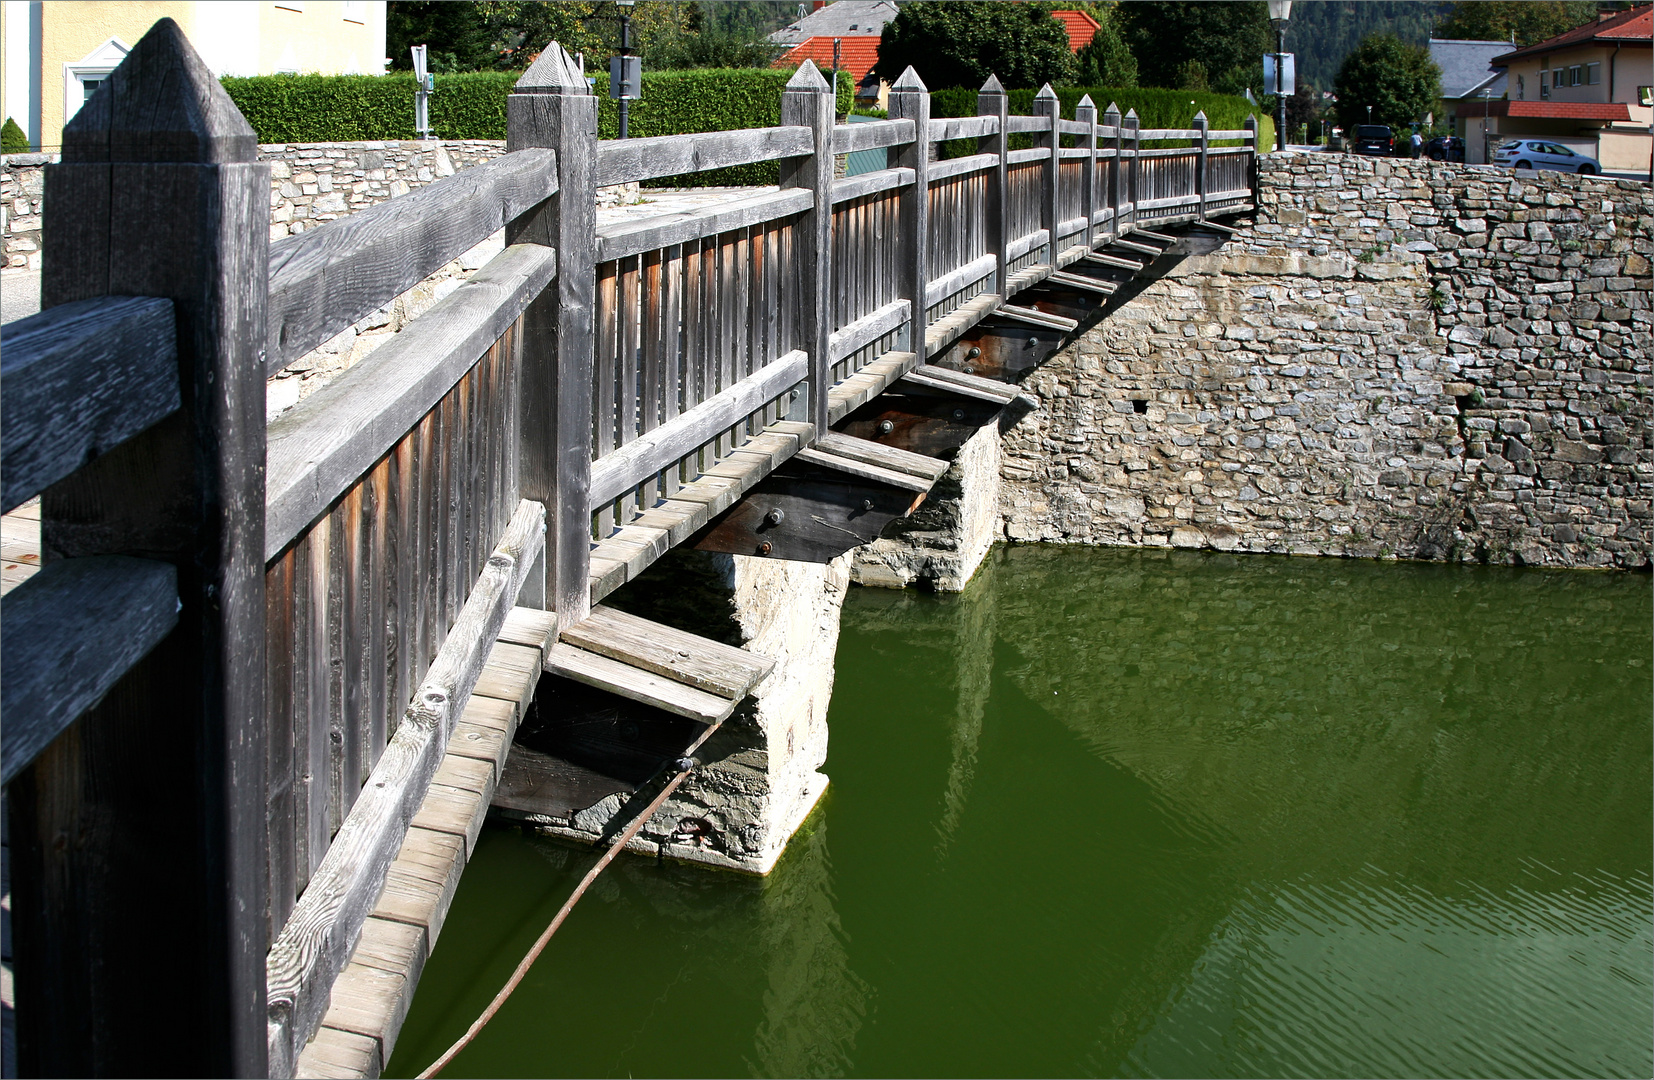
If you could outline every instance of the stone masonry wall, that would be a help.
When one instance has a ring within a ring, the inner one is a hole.
[[[1522,175],[1434,163],[1299,155],[1263,158],[1257,220],[1212,255],[1190,258],[1035,372],[1025,385],[1043,404],[1005,436],[1001,515],[1007,539],[1574,566],[1646,567],[1650,558],[1654,454],[1651,450],[1650,257],[1654,252],[1654,189],[1638,182],[1555,174]]]

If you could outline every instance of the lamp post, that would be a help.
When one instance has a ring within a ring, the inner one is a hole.
[[[620,140],[628,138],[629,101],[641,95],[641,63],[631,56],[630,27],[630,13],[637,0],[616,0],[621,25],[620,40],[620,56],[611,60],[611,77],[610,96],[617,100],[619,133]]]
[[[1276,125],[1277,137],[1277,150],[1285,152],[1286,112],[1284,71],[1286,60],[1284,41],[1285,32],[1293,0],[1268,0],[1269,17],[1276,31],[1276,79],[1277,113]]]

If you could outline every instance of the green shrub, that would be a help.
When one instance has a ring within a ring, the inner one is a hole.
[[[26,134],[9,115],[0,127],[0,153],[23,153],[29,151],[30,145]]]
[[[413,123],[414,79],[410,73],[379,76],[279,75],[223,78],[224,88],[254,129],[261,144],[408,140],[415,138]],[[773,126],[780,123],[780,97],[792,71],[771,69],[704,69],[644,73],[644,98],[631,103],[628,134],[635,137]],[[504,139],[506,135],[506,99],[519,75],[514,72],[480,72],[436,76],[436,88],[429,105],[434,136],[443,139]],[[680,183],[693,186],[776,183],[779,166],[772,161],[744,167],[652,181],[657,187]],[[604,96],[599,98],[599,138],[614,138],[619,133],[617,104]],[[840,114],[849,112],[854,90],[849,73],[839,72],[837,106]]]
[[[1242,128],[1247,114],[1255,115],[1259,125],[1259,146],[1273,146],[1274,130],[1272,120],[1243,97],[1206,92],[1152,88],[1056,87],[1062,117],[1072,119],[1079,100],[1088,93],[1097,107],[1099,123],[1110,102],[1117,104],[1122,114],[1135,109],[1142,128],[1188,128],[1196,112],[1205,111],[1211,130],[1236,130]],[[932,92],[932,115],[940,118],[976,115],[978,91],[968,88],[950,88]],[[1031,115],[1035,90],[1013,90],[1008,92],[1008,108],[1012,115]],[[942,146],[941,157],[950,158],[975,154],[975,140],[956,140]],[[1032,136],[1015,134],[1011,140],[1012,150],[1032,146]],[[1187,140],[1143,143],[1144,147],[1188,145]],[[1211,145],[1239,145],[1232,141],[1214,141]]]

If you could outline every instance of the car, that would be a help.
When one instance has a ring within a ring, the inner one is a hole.
[[[1530,139],[1522,139],[1501,145],[1493,154],[1493,164],[1510,165],[1517,169],[1550,170],[1572,172],[1588,175],[1601,173],[1601,166],[1597,160],[1551,141]]]
[[[1444,136],[1432,139],[1426,145],[1426,155],[1433,160],[1453,162],[1465,162],[1465,146],[1463,138]]]
[[[1394,151],[1395,140],[1392,128],[1382,125],[1362,125],[1356,126],[1351,150],[1358,154],[1368,154],[1382,156],[1390,156]]]

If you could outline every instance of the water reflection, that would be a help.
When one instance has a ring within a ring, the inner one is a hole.
[[[963,598],[854,590],[844,612],[825,803],[767,881],[631,859],[583,906],[500,1019],[451,1075],[1648,1075],[1654,1065],[1651,911],[1650,595],[1646,578],[1145,552],[1003,549]],[[536,839],[494,834],[478,849],[392,1065],[413,1072],[476,1015],[590,858]]]

